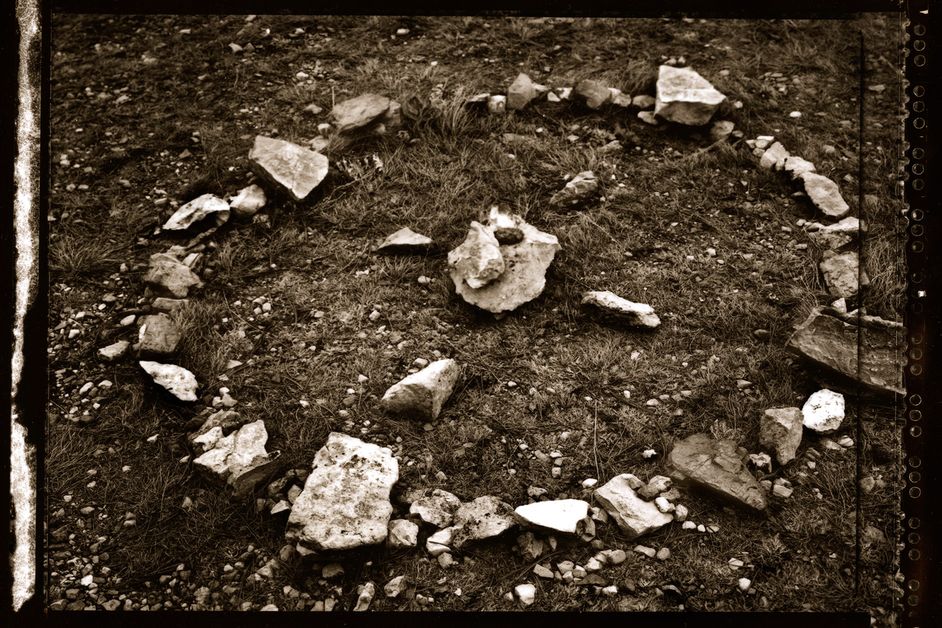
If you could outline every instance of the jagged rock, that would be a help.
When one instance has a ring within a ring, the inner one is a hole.
[[[589,506],[586,501],[574,499],[563,499],[539,502],[518,506],[515,510],[515,514],[528,524],[567,533],[574,534],[578,532],[578,524],[587,516]]]
[[[385,595],[390,598],[396,598],[409,588],[408,580],[405,575],[401,575],[395,577],[388,581],[384,588]]]
[[[161,229],[170,230],[184,230],[202,221],[210,216],[214,216],[214,226],[220,226],[229,219],[230,205],[224,200],[212,194],[203,194],[180,207],[163,225]]]
[[[453,275],[457,272],[470,289],[480,289],[501,275],[506,268],[499,242],[496,238],[491,228],[487,227],[476,221],[472,221],[469,232],[464,242],[448,253],[448,263]]]
[[[190,302],[188,299],[178,299],[163,297],[157,297],[152,301],[151,306],[153,310],[166,313],[172,313]]]
[[[604,316],[621,321],[631,326],[654,329],[660,325],[660,321],[654,310],[650,305],[632,302],[607,291],[588,291],[583,294],[582,304],[598,311]]]
[[[106,361],[111,362],[118,360],[125,355],[130,345],[128,341],[121,340],[98,350],[98,355]]]
[[[444,404],[448,400],[461,373],[460,366],[453,359],[444,359],[433,362],[419,372],[410,375],[388,389],[380,402],[386,411],[399,414],[404,414],[422,419],[432,420],[438,417]]]
[[[516,525],[512,509],[508,504],[493,496],[482,496],[461,505],[456,512],[450,546],[459,550],[465,543],[490,538],[500,534]]]
[[[234,197],[229,200],[229,206],[234,214],[239,217],[247,218],[252,216],[265,206],[267,200],[263,189],[254,183],[240,190]]]
[[[813,172],[806,172],[799,176],[806,193],[813,204],[824,214],[835,219],[843,218],[851,209],[841,196],[838,185],[828,178]]]
[[[387,542],[390,547],[395,548],[410,548],[417,546],[417,541],[419,529],[418,525],[411,521],[403,519],[397,519],[389,521]]]
[[[164,357],[174,354],[181,338],[179,331],[171,318],[164,313],[144,316],[140,320],[141,325],[139,331],[137,348],[138,354],[142,357]]]
[[[480,274],[469,273],[465,267],[470,252],[464,247],[469,241],[448,253],[449,270],[457,292],[466,302],[496,314],[512,310],[540,295],[545,285],[545,273],[560,247],[556,236],[543,232],[514,215],[516,226],[523,234],[523,239],[514,244],[500,245],[498,250],[503,262],[503,268],[496,278],[492,278],[486,285],[475,287],[468,281],[468,277],[480,279]],[[494,225],[488,224],[484,229],[493,234]],[[469,238],[476,239],[474,223]],[[472,269],[481,265],[475,262]],[[498,241],[492,236],[493,243]]]
[[[389,110],[392,101],[384,96],[370,93],[366,93],[338,103],[332,108],[331,115],[340,133],[346,133],[366,127],[375,122]]]
[[[583,79],[574,87],[574,93],[582,99],[589,108],[596,109],[612,101],[612,94],[609,88],[603,83],[599,81],[588,79]]]
[[[578,205],[596,193],[598,189],[598,181],[592,171],[584,171],[579,173],[568,182],[566,184],[563,189],[553,195],[550,200],[550,205],[555,206],[569,206]]]
[[[735,128],[735,123],[728,120],[718,120],[713,123],[710,130],[710,137],[713,142],[717,142],[725,140],[730,136]]]
[[[760,159],[760,167],[767,169],[773,169],[777,171],[782,170],[787,160],[790,156],[789,152],[786,150],[782,144],[778,142],[774,142],[762,155]]]
[[[215,440],[206,435],[212,431],[217,431],[217,438],[249,422],[235,411],[226,409],[221,409],[211,414],[196,431],[190,435],[190,440],[197,444],[202,443],[207,443],[210,448]]]
[[[384,238],[386,239],[375,249],[376,252],[383,253],[417,253],[426,252],[432,248],[434,244],[432,239],[424,235],[415,232],[408,227],[404,227]]]
[[[535,600],[536,588],[533,584],[527,583],[519,584],[514,589],[516,596],[523,605],[528,606],[533,604]]]
[[[668,477],[661,475],[655,475],[644,486],[637,490],[637,494],[644,499],[649,500],[653,500],[659,495],[671,489],[672,484],[672,480]]]
[[[858,237],[860,230],[860,222],[857,217],[849,216],[836,223],[826,226],[819,223],[812,223],[809,227],[809,235],[813,241],[823,248],[837,251],[855,241]]]
[[[619,88],[610,87],[609,89],[611,94],[611,103],[617,106],[625,108],[631,106],[632,102],[631,95],[623,93]]]
[[[783,166],[783,170],[790,175],[792,179],[798,179],[806,173],[815,171],[815,165],[799,156],[791,155],[785,158]]]
[[[198,384],[195,375],[188,370],[176,365],[159,363],[154,361],[142,360],[138,363],[152,378],[154,382],[161,386],[182,401],[197,401],[196,391]]]
[[[793,407],[767,409],[760,420],[760,427],[759,440],[761,445],[768,448],[775,453],[778,464],[784,465],[793,460],[801,441],[803,416],[800,409]]]
[[[823,260],[819,266],[829,290],[832,295],[839,298],[848,298],[857,294],[859,287],[858,283],[859,275],[859,259],[856,251],[849,251],[833,255]]]
[[[339,550],[380,543],[387,538],[389,520],[393,509],[389,499],[391,489],[399,477],[398,463],[390,449],[371,444],[341,433],[331,432],[326,443],[317,453],[303,490],[294,503],[288,520],[286,536],[313,550]]]
[[[544,86],[533,82],[528,75],[524,73],[520,73],[509,87],[507,93],[506,105],[508,109],[514,110],[518,110],[522,109],[533,100],[549,90]]]
[[[653,503],[645,501],[635,493],[629,482],[628,474],[622,474],[614,477],[601,487],[595,490],[594,494],[596,500],[615,521],[621,530],[627,535],[629,539],[633,539],[659,528],[673,520],[673,516],[668,513],[661,513]]]
[[[706,79],[690,68],[679,68],[667,65],[660,65],[656,88],[656,99],[654,113],[662,118],[677,123],[693,126],[698,126],[706,124],[726,97],[716,89]]]
[[[444,528],[453,524],[455,513],[461,505],[461,500],[451,493],[437,488],[432,490],[430,494],[422,497],[412,502],[409,512],[418,516],[421,520],[438,528]]]
[[[358,587],[358,597],[357,602],[353,610],[355,612],[362,612],[368,610],[375,594],[375,584],[372,582],[368,582]]]
[[[198,288],[202,286],[202,281],[187,265],[182,263],[172,256],[164,253],[157,253],[150,256],[148,270],[144,277],[144,282],[160,295],[176,298],[185,298],[191,288]]]
[[[261,136],[256,136],[253,147],[249,154],[252,169],[262,178],[287,191],[295,201],[300,201],[307,197],[309,193],[321,183],[327,174],[329,163],[324,155],[287,141]]]
[[[873,392],[905,395],[903,383],[903,366],[905,346],[905,332],[901,323],[870,316],[860,316],[861,328],[865,350],[860,353],[860,376],[858,380],[858,320],[856,316],[842,315],[836,310],[816,307],[802,324],[798,326],[788,342],[788,347],[807,360],[831,373],[835,373],[847,379],[857,381]]]
[[[727,439],[715,440],[706,434],[701,433],[692,435],[676,443],[668,457],[669,463],[674,470],[672,474],[678,481],[687,482],[704,489],[714,494],[755,510],[762,511],[767,507],[767,497],[766,493],[746,468],[743,462],[746,452],[737,446],[735,442]]]
[[[453,542],[453,538],[454,532],[459,529],[456,525],[451,527],[444,528],[429,536],[426,541],[426,549],[434,558],[449,551]]]
[[[215,440],[210,448],[194,460],[194,464],[224,479],[235,488],[237,495],[244,495],[252,490],[264,478],[254,473],[259,467],[268,467],[272,460],[265,448],[268,436],[264,421],[259,420],[243,425],[240,429],[228,435]],[[248,475],[253,475],[253,481],[246,481]]]
[[[812,394],[805,403],[801,411],[802,418],[804,426],[818,433],[827,433],[835,431],[840,427],[845,415],[845,400],[842,394],[826,389],[822,389]]]

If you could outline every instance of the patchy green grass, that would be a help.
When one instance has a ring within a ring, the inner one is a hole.
[[[346,574],[334,584],[319,578],[318,566],[337,557],[289,559],[270,583],[245,580],[283,546],[284,517],[256,512],[254,500],[239,502],[192,468],[184,433],[197,412],[154,388],[132,360],[101,366],[94,353],[99,346],[134,333],[112,328],[125,313],[138,311],[147,256],[171,244],[150,235],[174,207],[200,193],[232,193],[251,179],[245,157],[257,132],[306,144],[334,102],[372,89],[411,104],[403,134],[328,145],[331,163],[377,155],[385,169],[353,178],[334,170],[309,202],[295,203],[273,194],[264,222],[231,221],[205,252],[205,288],[173,316],[184,332],[176,362],[198,375],[202,405],[228,386],[242,416],[263,420],[286,467],[307,467],[330,431],[343,431],[393,448],[401,463],[394,499],[410,488],[440,486],[466,499],[492,493],[512,504],[526,503],[528,486],[544,487],[552,496],[588,497],[580,481],[631,472],[645,478],[664,472],[672,443],[696,431],[735,439],[751,452],[758,449],[758,418],[766,407],[800,404],[818,385],[783,348],[793,326],[829,297],[816,268],[821,256],[796,222],[815,218],[811,208],[779,174],[761,170],[743,143],[713,146],[705,131],[648,126],[624,111],[589,112],[574,105],[541,103],[523,112],[494,116],[462,106],[469,94],[503,90],[520,70],[553,87],[597,77],[632,94],[653,93],[657,64],[680,55],[741,107],[723,111],[749,137],[770,133],[840,184],[853,210],[866,218],[867,311],[899,320],[903,296],[901,201],[897,198],[898,78],[879,57],[896,59],[897,26],[891,16],[872,15],[855,22],[739,21],[259,17],[255,24],[272,29],[251,54],[233,55],[227,47],[245,25],[242,17],[56,17],[53,24],[52,155],[68,154],[73,166],[53,166],[50,319],[89,314],[53,333],[54,350],[47,470],[50,511],[68,511],[49,528],[75,527],[76,508],[93,502],[108,518],[85,517],[76,553],[103,534],[115,578],[106,586],[147,604],[172,597],[157,580],[186,564],[173,608],[209,586],[220,609],[274,603],[284,610],[334,596],[340,608],[352,608],[359,583],[376,581],[375,610],[421,608],[415,600],[386,600],[380,589],[393,576],[407,574],[436,610],[512,609],[502,595],[524,580],[538,585],[536,610],[868,610],[886,624],[893,624],[899,425],[892,407],[868,406],[864,422],[865,471],[887,481],[857,502],[854,450],[829,451],[809,435],[796,461],[776,474],[792,480],[796,493],[762,517],[746,516],[697,494],[683,495],[692,521],[720,526],[714,535],[667,526],[639,542],[672,550],[667,562],[644,559],[612,524],[598,526],[603,545],[629,549],[629,560],[602,573],[619,595],[535,579],[534,562],[513,552],[514,535],[473,546],[447,572],[421,552],[367,548],[341,558]],[[398,258],[371,255],[375,242],[403,225],[429,235],[447,251],[463,239],[469,222],[500,201],[561,241],[542,296],[498,322],[456,298],[441,254]],[[420,358],[455,357],[466,369],[458,389],[432,428],[379,412],[379,397]],[[598,322],[577,305],[586,289],[608,290],[654,307],[663,321],[657,333],[636,333]],[[861,27],[871,45],[867,82],[886,84],[883,94],[868,92],[866,207],[857,208],[857,34]],[[547,201],[571,175],[590,168],[597,174],[601,194],[580,211],[554,210]],[[61,422],[84,381],[113,381],[90,427]],[[855,565],[853,518],[858,508],[888,539],[867,548]],[[562,537],[550,560],[585,561],[596,549]],[[564,454],[559,478],[532,451]],[[754,581],[755,595],[740,593],[736,583],[743,575]],[[621,153],[600,151],[616,135],[624,140]],[[271,303],[271,315],[255,313],[257,296]],[[784,93],[767,72],[788,76]],[[319,117],[302,110],[313,102],[326,109]],[[300,601],[284,591],[287,584],[310,597]],[[136,513],[136,526],[122,526],[124,512]],[[858,439],[851,416],[841,433]],[[522,143],[504,141],[505,132],[527,137]],[[108,291],[117,301],[96,309]],[[65,340],[73,324],[83,335]],[[402,25],[410,35],[389,37]]]

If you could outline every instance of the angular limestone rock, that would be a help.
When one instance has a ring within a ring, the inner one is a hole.
[[[472,221],[469,232],[464,242],[448,253],[448,263],[454,277],[456,273],[460,275],[463,282],[473,289],[478,289],[483,287],[503,273],[505,269],[505,262],[500,249],[500,245],[491,228],[487,227],[476,221]]]
[[[815,165],[799,156],[791,155],[785,159],[783,169],[787,173],[794,179],[798,179],[806,173],[815,171]]]
[[[398,414],[403,414],[426,420],[432,420],[438,417],[444,404],[450,396],[460,376],[461,367],[452,359],[444,359],[433,362],[419,372],[410,375],[388,389],[380,402],[386,411]]]
[[[565,533],[576,534],[580,523],[588,514],[589,504],[583,500],[571,499],[563,499],[538,502],[519,506],[515,510],[515,514],[526,523],[532,525]]]
[[[187,265],[182,263],[172,256],[164,253],[155,253],[149,259],[149,268],[144,277],[144,282],[160,295],[175,298],[185,298],[191,288],[198,288],[202,286],[202,281]]]
[[[727,98],[705,79],[691,68],[679,68],[661,64],[656,87],[656,96],[654,113],[662,118],[677,123],[693,126],[700,126],[708,123],[719,106]]]
[[[566,184],[563,189],[553,195],[550,200],[551,206],[570,206],[577,205],[588,199],[598,191],[598,181],[592,171],[584,171],[579,173],[569,181]]]
[[[229,200],[229,205],[233,213],[239,217],[247,218],[252,216],[265,206],[267,200],[263,189],[254,183],[240,190],[234,197]]]
[[[828,433],[837,430],[840,426],[845,416],[845,400],[842,394],[826,389],[822,389],[812,394],[801,409],[803,425],[813,431],[820,433]]]
[[[180,207],[161,227],[165,230],[184,230],[212,215],[214,219],[214,226],[220,226],[229,219],[230,205],[224,200],[212,194],[203,194]]]
[[[235,488],[237,494],[243,495],[251,491],[262,478],[250,482],[246,482],[246,477],[260,467],[268,466],[271,461],[270,455],[266,450],[268,434],[263,420],[257,420],[224,437],[216,438],[205,452],[193,460],[194,464],[224,479]]]
[[[767,169],[772,169],[779,171],[783,169],[787,159],[791,156],[781,143],[775,141],[763,154],[760,160],[760,167]]]
[[[596,310],[606,317],[623,322],[628,325],[641,328],[654,329],[660,325],[660,321],[654,310],[650,305],[632,302],[607,291],[588,291],[583,294],[582,304]]]
[[[421,520],[438,528],[444,528],[453,524],[455,514],[461,505],[461,500],[449,492],[435,488],[427,495],[419,498],[412,502],[409,512],[418,516]]]
[[[859,259],[856,251],[848,251],[843,253],[834,255],[823,260],[819,265],[830,293],[836,298],[848,298],[856,295],[859,289]]]
[[[692,435],[676,443],[668,457],[675,479],[705,489],[717,496],[757,511],[763,511],[767,506],[768,500],[766,492],[745,467],[743,460],[747,453],[737,446],[735,442],[727,439],[715,440],[706,434],[701,433]]]
[[[181,338],[179,331],[171,318],[164,313],[145,316],[140,319],[139,339],[137,347],[138,354],[143,357],[164,357],[174,354]]]
[[[419,529],[417,524],[411,521],[403,519],[398,519],[389,521],[387,544],[393,548],[407,548],[416,547]]]
[[[128,341],[121,340],[98,350],[98,354],[104,361],[112,362],[121,358],[127,351],[130,345]]]
[[[657,529],[673,521],[673,515],[661,512],[654,503],[646,501],[637,495],[631,485],[632,474],[622,474],[614,477],[605,484],[595,490],[594,495],[596,500],[613,519],[629,539],[633,539]]]
[[[607,85],[599,81],[588,79],[583,79],[575,86],[574,91],[575,95],[581,98],[590,109],[597,109],[612,101],[612,93]]]
[[[830,217],[837,219],[842,218],[849,212],[850,208],[841,195],[838,185],[830,179],[813,172],[806,172],[799,176],[806,193],[811,201],[821,212]]]
[[[826,226],[819,223],[812,223],[809,227],[809,236],[816,243],[823,248],[837,251],[857,240],[860,232],[860,223],[857,217],[849,216],[836,223]]]
[[[901,323],[868,316],[859,317],[864,350],[860,352],[860,376],[858,380],[858,317],[849,315],[842,316],[835,310],[818,307],[814,309],[806,320],[798,327],[787,343],[789,348],[818,367],[825,369],[826,374],[835,373],[847,380],[857,381],[871,392],[886,394],[904,394],[903,377],[904,354],[906,338],[904,329]]]
[[[138,364],[152,377],[153,381],[182,401],[197,401],[196,392],[198,385],[195,375],[188,370],[176,365],[159,363],[154,361],[142,360]]]
[[[288,519],[286,537],[312,550],[340,550],[381,543],[387,538],[389,520],[393,510],[389,498],[391,489],[399,477],[398,463],[390,449],[371,444],[341,433],[333,432],[315,456],[312,470],[305,483],[304,489],[295,501]]]
[[[376,121],[388,111],[392,102],[385,96],[369,93],[365,93],[353,98],[342,101],[334,106],[331,113],[339,132],[345,133],[365,127]]]
[[[510,311],[540,295],[545,287],[545,273],[560,247],[556,236],[543,232],[514,215],[516,226],[524,236],[515,244],[500,245],[499,249],[504,265],[502,272],[483,286],[475,287],[468,280],[469,274],[461,265],[466,256],[461,246],[451,251],[448,256],[450,274],[458,293],[466,302],[496,314]],[[489,223],[486,229],[492,230],[494,226]]]
[[[328,160],[324,155],[287,141],[261,136],[256,136],[253,147],[249,154],[252,169],[262,178],[287,191],[295,201],[300,201],[307,197],[323,180],[327,175],[329,164]]]
[[[549,90],[542,85],[533,82],[529,76],[524,73],[520,73],[509,87],[507,93],[506,107],[511,110],[518,110],[522,109],[533,100]]]
[[[793,460],[801,441],[803,419],[802,410],[793,407],[775,408],[766,410],[760,420],[759,442],[763,446],[774,452],[779,465],[784,465]]]
[[[407,254],[428,252],[434,245],[433,239],[416,232],[407,227],[403,227],[385,238],[383,242],[374,250],[379,253],[394,254],[400,253]]]
[[[483,496],[461,505],[455,514],[455,524],[452,529],[450,548],[460,549],[465,543],[494,537],[515,526],[516,522],[512,508],[495,496]]]

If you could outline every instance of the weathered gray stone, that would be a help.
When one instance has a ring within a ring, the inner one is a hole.
[[[510,311],[540,295],[545,285],[545,273],[560,247],[556,236],[541,231],[515,216],[517,228],[523,233],[523,239],[514,244],[500,245],[499,250],[504,267],[497,277],[491,280],[485,285],[476,288],[465,278],[469,276],[460,263],[468,257],[459,246],[448,254],[449,271],[457,292],[466,302],[496,314]],[[493,226],[489,224],[485,229],[493,230]]]
[[[668,513],[661,513],[654,504],[639,497],[632,488],[629,482],[628,474],[622,474],[612,478],[604,485],[595,490],[594,494],[596,500],[615,521],[621,530],[626,534],[629,539],[633,539],[657,529],[673,520],[673,516]]]
[[[835,297],[842,298],[848,298],[856,295],[859,289],[858,279],[859,275],[859,259],[856,251],[849,251],[833,255],[823,260],[819,265],[830,293]]]
[[[214,440],[206,439],[207,450],[193,461],[195,465],[225,480],[234,488],[237,495],[246,495],[264,479],[264,475],[257,473],[260,467],[270,468],[271,456],[266,450],[268,434],[263,420],[258,420],[244,425],[238,430],[228,435]],[[211,434],[221,428],[215,428],[206,434]]]
[[[760,160],[760,167],[767,169],[772,169],[779,171],[783,169],[787,159],[791,156],[780,142],[774,142],[763,154]]]
[[[784,465],[793,460],[801,441],[803,417],[801,410],[793,407],[775,408],[766,410],[760,420],[759,442],[763,446],[774,452],[779,465]]]
[[[417,546],[417,541],[419,529],[418,525],[411,521],[403,519],[398,519],[389,521],[387,544],[393,548],[410,548]]]
[[[620,321],[631,326],[654,329],[660,325],[660,321],[654,310],[650,305],[632,302],[607,291],[588,291],[583,294],[582,304],[596,310],[606,317]]]
[[[858,380],[858,318],[847,314],[842,317],[836,310],[818,307],[814,309],[806,320],[798,327],[787,343],[789,348],[828,373],[835,373],[849,380],[857,381],[872,392],[886,394],[905,394],[903,383],[903,372],[905,340],[905,331],[900,323],[869,316],[859,317],[864,350],[860,352],[860,376]]]
[[[692,69],[661,65],[656,86],[656,99],[654,113],[662,118],[677,123],[694,126],[707,124],[721,103],[725,100],[725,96],[717,90],[705,79]]]
[[[121,340],[98,350],[98,355],[106,361],[111,362],[119,359],[125,355],[130,345],[128,341]]]
[[[612,100],[612,94],[608,86],[598,80],[583,79],[574,87],[574,93],[583,100],[588,107],[592,109],[598,109]]]
[[[583,500],[571,499],[562,499],[538,502],[519,506],[515,509],[515,514],[527,524],[566,533],[575,534],[579,531],[579,524],[588,514],[589,504]]]
[[[257,135],[249,157],[252,168],[262,178],[287,191],[295,201],[300,201],[307,197],[323,180],[327,175],[329,164],[327,157],[309,149],[287,141]]]
[[[632,98],[632,105],[637,108],[644,110],[652,108],[656,105],[656,98],[646,94],[636,95]]]
[[[164,253],[155,253],[149,259],[149,267],[143,281],[154,290],[158,295],[176,298],[183,298],[187,296],[191,288],[198,288],[202,286],[202,281],[187,265],[182,263],[172,256]]]
[[[234,197],[229,200],[229,206],[234,214],[239,217],[247,218],[252,216],[265,206],[267,200],[263,189],[254,183],[240,190]]]
[[[315,455],[311,472],[300,495],[294,503],[288,520],[286,536],[311,550],[339,550],[380,543],[386,540],[392,507],[389,498],[391,489],[399,477],[398,462],[389,449],[365,442],[341,433],[331,432],[325,445]]]
[[[335,122],[339,132],[346,133],[363,128],[376,121],[388,111],[392,101],[385,96],[369,93],[365,93],[353,98],[345,100],[335,105],[331,111],[331,115]]]
[[[444,528],[453,524],[455,513],[461,505],[461,500],[451,493],[437,488],[431,490],[429,494],[412,502],[409,512],[418,516],[421,520],[438,528]]]
[[[743,461],[747,453],[729,439],[715,440],[706,434],[701,433],[692,435],[676,443],[667,458],[673,470],[672,475],[678,480],[707,490],[715,495],[758,511],[765,510],[768,501],[766,493],[746,468]]]
[[[522,109],[533,100],[549,90],[546,87],[533,82],[528,75],[524,73],[520,73],[508,88],[506,105],[508,109],[514,110],[518,110]]]
[[[453,275],[458,274],[463,282],[471,289],[480,289],[495,279],[503,273],[506,267],[500,248],[500,244],[494,235],[493,230],[473,220],[468,235],[461,245],[449,252],[448,257],[448,263]]]
[[[396,598],[408,589],[409,583],[407,577],[404,575],[400,575],[395,577],[388,581],[384,587],[385,595],[390,598]]]
[[[434,245],[433,240],[426,236],[415,232],[407,227],[403,227],[385,238],[383,242],[376,248],[376,252],[393,254],[398,253],[404,253],[408,254],[426,252],[430,250]]]
[[[230,205],[224,200],[212,194],[203,194],[180,207],[161,227],[165,230],[184,230],[198,223],[211,216],[215,219],[212,226],[219,226],[228,220],[230,212]]]
[[[497,536],[516,525],[512,508],[495,496],[482,496],[461,505],[455,513],[455,524],[452,528],[451,542],[450,546],[458,550],[467,542],[481,540]]]
[[[166,357],[172,355],[176,350],[181,338],[179,331],[171,318],[165,314],[161,313],[141,317],[137,348],[138,354],[142,357]]]
[[[166,313],[171,313],[179,309],[190,302],[188,299],[177,299],[165,297],[157,297],[152,301],[151,306],[153,310]]]
[[[814,172],[805,172],[799,177],[803,184],[806,193],[811,201],[821,212],[830,217],[837,219],[842,218],[849,212],[850,208],[841,195],[838,185],[830,179]]]
[[[187,369],[176,365],[159,363],[154,361],[142,360],[138,363],[152,378],[156,383],[182,401],[197,401],[196,391],[198,384],[195,375]]]
[[[461,368],[453,359],[443,359],[433,362],[419,372],[410,375],[388,389],[381,400],[384,409],[389,412],[407,415],[421,419],[432,420],[438,417],[444,404],[450,396],[460,376]]]
[[[804,174],[808,172],[814,172],[815,168],[814,164],[796,155],[790,155],[784,160],[783,170],[787,173],[794,179],[798,179]]]
[[[836,223],[826,226],[819,223],[812,223],[809,227],[809,235],[813,241],[823,248],[837,251],[857,240],[860,230],[860,223],[857,217],[849,216]]]
[[[803,425],[813,431],[820,433],[831,433],[839,428],[845,416],[845,401],[842,394],[826,389],[822,389],[812,394],[805,403],[801,411],[802,415]]]
[[[592,171],[584,171],[579,173],[566,183],[563,189],[554,194],[550,200],[550,205],[555,206],[571,206],[580,204],[595,194],[598,190],[598,181]]]

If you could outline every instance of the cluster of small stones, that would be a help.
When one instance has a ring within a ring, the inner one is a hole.
[[[670,559],[669,547],[604,548],[597,526],[616,525],[629,542],[675,521],[688,531],[717,533],[720,526],[691,520],[678,487],[705,490],[747,510],[765,510],[769,495],[787,499],[795,489],[784,478],[755,480],[746,464],[772,471],[772,460],[782,467],[796,460],[804,429],[827,435],[839,429],[844,416],[844,396],[827,389],[817,391],[799,408],[771,408],[760,418],[760,443],[768,453],[748,454],[734,442],[697,433],[677,442],[668,456],[671,477],[657,475],[644,482],[629,472],[616,475],[600,487],[596,478],[582,480],[582,499],[561,495],[551,500],[546,489],[530,486],[530,503],[514,508],[493,495],[464,500],[442,489],[408,491],[400,516],[388,499],[398,476],[398,463],[391,451],[340,433],[332,433],[310,468],[291,469],[271,482],[278,452],[267,452],[264,421],[247,422],[233,409],[237,402],[224,386],[193,422],[189,440],[202,453],[192,462],[230,483],[236,496],[247,496],[266,481],[265,496],[256,498],[256,510],[288,516],[287,541],[277,557],[267,557],[250,545],[239,559],[223,567],[219,586],[196,588],[184,563],[157,580],[168,596],[97,591],[109,575],[104,566],[96,577],[94,565],[109,557],[96,554],[78,566],[74,585],[51,607],[72,610],[87,608],[89,598],[107,609],[220,608],[227,595],[236,600],[237,580],[268,580],[299,557],[381,543],[404,550],[420,547],[444,569],[474,560],[461,554],[464,546],[522,527],[515,550],[532,561],[557,548],[557,536],[580,540],[598,551],[582,564],[572,560],[538,561],[531,573],[541,581],[594,587],[595,592],[610,597],[620,591],[602,575],[605,569],[639,556],[662,561]],[[207,193],[181,206],[163,225],[163,231],[199,232],[189,243],[151,256],[144,279],[150,306],[120,317],[118,331],[138,326],[136,342],[121,339],[99,349],[99,357],[108,363],[133,354],[153,381],[182,402],[196,402],[198,383],[190,371],[171,362],[182,336],[171,315],[204,283],[198,274],[204,254],[216,247],[206,240],[231,218],[252,219],[268,202],[263,188],[253,183],[224,199]],[[481,222],[472,222],[467,240],[449,253],[449,268],[458,293],[466,300],[500,316],[539,295],[544,287],[544,274],[559,246],[555,236],[541,232],[501,207],[494,207]],[[726,97],[693,70],[668,64],[660,66],[656,94],[632,96],[588,78],[571,87],[547,88],[521,73],[504,94],[478,94],[467,101],[495,113],[523,109],[540,96],[552,103],[577,100],[592,110],[610,106],[639,108],[638,117],[648,124],[672,123],[700,127],[709,124]],[[301,202],[326,178],[330,163],[321,151],[337,138],[385,133],[401,124],[400,104],[383,96],[367,93],[337,104],[308,147],[258,135],[248,158],[260,180]],[[747,141],[764,167],[784,171],[801,184],[815,206],[832,219],[845,218],[835,225],[807,224],[813,238],[833,253],[821,265],[828,285],[841,301],[856,295],[856,253],[842,252],[860,229],[833,182],[815,173],[813,164],[790,154],[770,136]],[[412,374],[388,389],[381,402],[385,411],[427,423],[437,419],[460,379],[462,368],[452,359],[417,360]],[[601,317],[640,329],[654,330],[661,324],[653,308],[605,291],[588,291],[581,303]],[[437,248],[433,240],[404,226],[374,249],[381,254],[424,254]],[[549,202],[562,209],[580,206],[599,191],[595,174],[579,172]],[[77,392],[91,407],[80,414],[77,405],[67,413],[71,422],[90,423],[111,381],[87,382]],[[384,583],[384,595],[430,605],[435,599],[419,594],[405,573]],[[62,508],[50,516],[52,557],[65,556],[76,535],[55,524],[66,515]],[[335,596],[318,601],[288,585],[284,591],[302,607],[330,611],[339,603]],[[504,596],[527,607],[535,601],[537,586],[522,582]],[[729,120],[714,121],[709,133],[715,142],[742,136]],[[367,610],[377,592],[375,582],[359,585],[354,610]],[[341,563],[318,561],[322,584],[331,584],[345,572]],[[552,477],[561,477],[565,456],[556,451],[541,455],[552,462]],[[826,449],[847,449],[855,444],[846,436],[820,440]],[[82,311],[56,329],[70,326],[69,339],[81,334]],[[269,316],[272,305],[264,297],[253,302],[256,315]],[[806,448],[806,467],[812,471],[820,452]],[[743,577],[736,584],[743,592],[756,593],[750,579]],[[752,567],[737,558],[729,559],[731,570]],[[136,526],[135,514],[128,512],[120,526]],[[234,53],[250,52],[249,45],[229,44]],[[81,508],[82,516],[94,516],[92,505]],[[669,399],[650,399],[645,406],[654,407]],[[247,564],[262,565],[247,575]],[[109,293],[103,306],[117,299]],[[271,603],[260,610],[280,610]],[[852,265],[854,282],[846,278]],[[194,507],[187,497],[183,509]],[[242,365],[231,359],[229,369]]]

